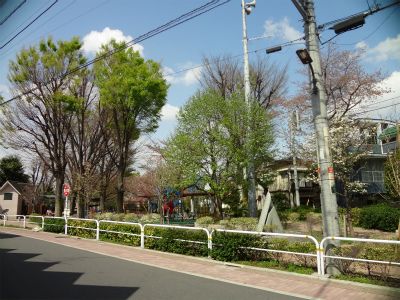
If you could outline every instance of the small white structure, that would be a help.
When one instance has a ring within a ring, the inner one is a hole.
[[[32,195],[29,195],[32,190],[32,185],[28,183],[23,183],[12,181],[6,181],[0,189],[0,212],[8,209],[7,215],[15,215],[19,214],[26,213],[31,209],[32,203],[31,199]]]

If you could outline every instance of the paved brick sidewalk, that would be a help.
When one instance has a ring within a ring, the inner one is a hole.
[[[400,289],[387,288],[326,279],[322,279],[306,275],[301,275],[284,272],[224,263],[203,258],[197,258],[119,245],[91,240],[82,239],[56,234],[14,228],[0,227],[0,232],[15,234],[72,247],[97,253],[170,270],[232,283],[254,287],[271,291],[276,291],[307,298],[332,299],[361,299],[365,300],[372,299],[400,299]]]

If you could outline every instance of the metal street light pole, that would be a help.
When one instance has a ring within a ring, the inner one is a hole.
[[[251,106],[251,102],[250,79],[249,72],[248,49],[247,27],[246,20],[246,15],[250,14],[252,9],[256,5],[256,1],[252,1],[251,3],[246,3],[242,0],[242,12],[243,34],[243,40],[244,62],[244,78],[245,100],[249,107]],[[252,218],[257,216],[256,195],[255,174],[253,157],[252,159],[251,155],[251,151],[248,151],[248,159],[247,170],[248,196],[248,204],[249,214]],[[248,126],[248,130],[250,130],[252,126]]]

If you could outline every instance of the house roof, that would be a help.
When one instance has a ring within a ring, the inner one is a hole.
[[[0,192],[8,185],[12,187],[16,192],[24,198],[29,199],[31,199],[34,193],[34,185],[30,183],[23,183],[15,181],[6,181],[0,189]]]

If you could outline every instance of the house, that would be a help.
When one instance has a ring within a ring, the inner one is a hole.
[[[293,201],[295,192],[294,177],[294,172],[293,163],[292,159],[282,159],[274,161],[270,166],[272,170],[276,173],[276,177],[271,185],[269,185],[268,189],[271,194],[278,193],[284,193],[290,201]],[[313,181],[307,178],[309,171],[310,164],[302,160],[297,159],[297,173],[299,190],[300,202],[303,205],[312,205],[319,202],[319,188],[317,184],[313,183]]]
[[[362,182],[367,184],[367,190],[368,194],[378,194],[385,193],[384,182],[384,166],[388,153],[395,150],[396,146],[397,130],[395,122],[387,120],[366,118],[361,120],[363,122],[368,124],[370,126],[363,126],[363,133],[367,141],[366,145],[368,152],[366,156],[355,168],[355,180]]]
[[[0,210],[2,211],[8,209],[7,215],[30,214],[33,208],[33,204],[34,186],[29,183],[22,183],[14,181],[6,181],[0,189]]]

